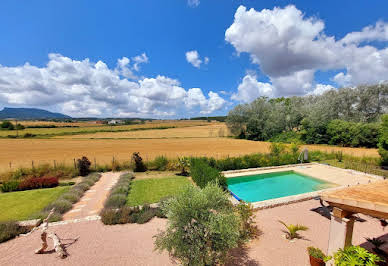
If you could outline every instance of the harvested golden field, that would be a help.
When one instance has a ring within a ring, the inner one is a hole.
[[[204,121],[181,120],[183,121],[158,121],[148,122],[144,124],[128,125],[113,126],[107,125],[75,127],[69,127],[47,128],[27,128],[23,130],[15,131],[17,130],[0,130],[0,137],[6,137],[9,135],[16,136],[16,134],[23,135],[27,133],[33,134],[42,137],[49,137],[57,135],[63,135],[82,134],[95,133],[99,131],[128,131],[141,128],[147,129],[149,128],[172,127],[183,127],[204,125],[208,125],[210,123]]]
[[[53,164],[54,159],[58,163],[63,162],[67,164],[73,164],[73,158],[77,158],[84,155],[88,157],[93,161],[95,157],[98,163],[111,163],[113,156],[118,160],[129,160],[132,152],[139,151],[145,160],[149,160],[159,155],[165,155],[170,158],[175,158],[179,156],[211,156],[217,158],[229,156],[236,156],[258,152],[268,152],[270,143],[266,142],[259,142],[228,138],[187,138],[163,139],[159,139],[53,139],[0,139],[0,170],[5,171],[10,169],[10,162],[13,169],[19,166],[31,166],[31,160],[36,165],[42,163],[48,163]],[[357,156],[367,156],[378,157],[377,149],[349,148],[345,148],[315,145],[305,145],[312,150],[324,150],[329,152],[334,151],[341,150],[346,154]]]
[[[90,134],[73,135],[65,136],[59,136],[55,138],[78,139],[105,139],[109,138],[116,139],[141,139],[176,138],[208,138],[223,137],[230,136],[229,130],[224,123],[209,123],[201,126],[197,126],[174,128],[164,129],[146,130],[119,132],[101,132]]]

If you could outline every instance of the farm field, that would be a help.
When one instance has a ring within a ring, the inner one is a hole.
[[[47,128],[27,128],[23,130],[15,131],[17,130],[0,130],[0,137],[15,136],[18,134],[21,135],[28,133],[36,135],[39,137],[48,138],[54,136],[59,136],[77,134],[84,134],[109,131],[109,133],[117,131],[127,131],[143,129],[156,128],[164,127],[168,128],[177,127],[184,127],[204,125],[208,125],[209,123],[205,121],[198,121],[185,120],[181,121],[160,121],[150,122],[143,124],[129,125],[125,125],[113,126],[107,125],[89,126],[91,125],[83,126],[87,123],[82,123],[82,127],[69,127]],[[72,125],[76,125],[78,123],[67,123]]]
[[[166,138],[204,138],[225,137],[230,135],[228,129],[224,123],[212,123],[199,126],[184,127],[163,129],[163,130],[158,129],[152,130],[143,130],[120,132],[100,132],[92,134],[71,135],[67,136],[60,136],[54,138],[79,139],[105,139],[109,138],[116,139],[123,139],[127,138],[132,139],[141,139],[145,138],[149,139]]]
[[[0,217],[0,222],[4,221],[19,220],[24,220],[28,219],[31,215],[43,209],[47,205],[59,197],[63,193],[69,189],[69,187],[63,187],[52,188],[31,190],[15,192],[0,193],[0,204],[1,208]]]
[[[270,142],[258,142],[246,140],[229,138],[178,138],[166,139],[160,138],[158,139],[0,139],[0,171],[7,171],[21,166],[30,167],[33,160],[35,165],[46,163],[53,164],[54,159],[57,163],[73,164],[73,158],[78,158],[84,155],[88,157],[93,162],[95,157],[97,164],[107,163],[111,163],[113,158],[120,161],[130,160],[132,152],[140,152],[145,161],[152,159],[159,155],[164,155],[170,158],[175,158],[179,156],[211,156],[217,158],[221,158],[229,156],[237,156],[259,152],[269,152]],[[364,156],[379,157],[377,149],[353,148],[344,148],[331,146],[311,145],[304,145],[311,150],[323,150],[328,152],[341,150],[346,154],[357,156]]]

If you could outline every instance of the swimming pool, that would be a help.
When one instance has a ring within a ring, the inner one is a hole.
[[[228,189],[236,196],[240,199],[246,202],[255,202],[283,197],[305,193],[324,189],[333,186],[331,183],[292,171],[284,171],[280,172],[276,172],[261,174],[228,178],[227,181]]]

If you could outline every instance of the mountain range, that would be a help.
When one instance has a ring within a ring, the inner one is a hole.
[[[4,107],[4,109],[0,111],[0,119],[17,119],[21,120],[34,119],[70,119],[71,117],[63,114],[61,113],[56,113],[50,112],[46,110],[35,108],[14,108]]]

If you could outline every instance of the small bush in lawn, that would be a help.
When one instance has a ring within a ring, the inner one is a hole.
[[[72,203],[68,200],[62,199],[58,199],[44,208],[45,211],[49,211],[53,208],[55,208],[55,211],[61,214],[65,213],[66,212],[72,208]]]
[[[0,243],[7,241],[13,238],[14,238],[20,234],[24,234],[28,232],[29,230],[25,227],[23,227],[14,222],[3,222],[1,223],[0,224]]]
[[[9,192],[16,191],[18,190],[19,184],[21,182],[14,180],[10,180],[12,181],[2,182],[4,183],[0,186],[0,190],[4,193]]]
[[[134,152],[132,156],[133,159],[135,163],[135,167],[134,171],[137,172],[143,172],[147,171],[147,168],[142,159],[139,152]]]
[[[125,204],[127,200],[127,195],[125,194],[114,194],[109,197],[105,203],[105,207],[108,208],[119,208],[125,205]]]
[[[87,157],[83,156],[82,158],[77,160],[77,168],[79,172],[79,175],[84,176],[88,175],[90,173],[90,169],[91,163]]]

